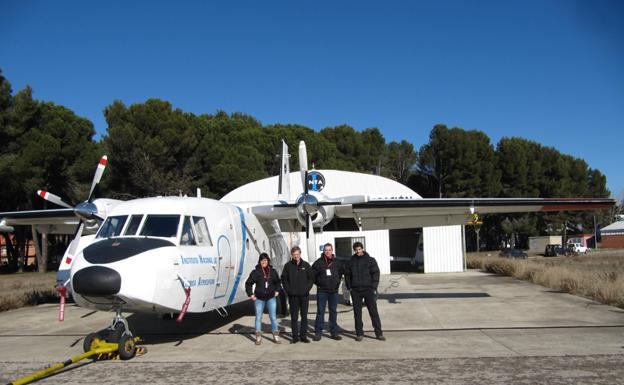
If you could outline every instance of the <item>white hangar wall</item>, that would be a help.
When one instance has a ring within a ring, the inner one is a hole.
[[[424,267],[424,273],[456,272],[460,272],[464,271],[464,248],[463,227],[462,225],[450,226],[428,227],[423,228]]]
[[[317,254],[310,257],[307,253],[305,233],[284,233],[285,238],[290,247],[298,244],[302,250],[302,257],[311,264],[320,257],[323,244],[330,243],[334,246],[335,254],[342,258],[352,255],[351,246],[353,242],[360,241],[364,244],[367,252],[377,260],[381,274],[391,274],[391,268],[389,230],[375,230],[373,231],[348,231],[340,232],[328,231],[321,233],[317,233],[315,238]],[[450,226],[428,227],[423,228],[424,268],[424,273],[464,272],[465,262],[465,257],[463,231],[463,226]]]

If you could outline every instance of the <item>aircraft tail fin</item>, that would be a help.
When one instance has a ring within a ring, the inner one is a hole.
[[[288,146],[284,140],[282,140],[281,160],[279,177],[278,180],[278,200],[284,200],[290,203],[290,178],[289,159]]]

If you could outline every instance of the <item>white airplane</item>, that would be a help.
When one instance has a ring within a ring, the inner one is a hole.
[[[315,181],[308,176],[306,148],[303,140],[299,145],[300,172],[304,192],[294,199],[290,198],[288,147],[282,141],[282,160],[276,200],[268,202],[242,202],[230,203],[198,197],[156,197],[123,201],[94,199],[93,190],[100,180],[106,164],[106,157],[100,161],[87,200],[73,208],[54,195],[46,192],[38,192],[45,199],[66,209],[0,213],[0,224],[6,232],[13,225],[51,223],[78,224],[76,235],[65,254],[57,276],[58,288],[62,295],[59,319],[63,319],[65,291],[71,295],[79,306],[116,313],[106,338],[111,342],[119,342],[121,358],[131,358],[135,351],[132,334],[121,312],[179,313],[178,322],[188,312],[197,313],[215,311],[226,316],[225,307],[248,299],[242,282],[254,268],[261,252],[268,252],[278,270],[290,259],[284,232],[306,230],[308,255],[315,255],[314,228],[321,228],[335,218],[350,218],[363,230],[410,228],[428,226],[463,224],[475,214],[572,210],[588,210],[610,208],[615,202],[611,199],[517,199],[450,199],[372,200],[358,193],[358,187],[354,186],[353,196],[329,197],[313,190]],[[84,225],[93,227],[96,220],[104,220],[95,234],[82,236]],[[84,349],[88,350],[96,334],[92,333],[85,338]]]

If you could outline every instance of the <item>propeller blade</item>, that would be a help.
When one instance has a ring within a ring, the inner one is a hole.
[[[309,191],[308,184],[308,170],[304,171],[304,194],[307,195],[308,195]]]
[[[66,203],[58,196],[54,194],[48,192],[44,190],[39,190],[38,189],[37,194],[38,195],[45,200],[63,207],[70,208],[72,208],[72,206]]]
[[[315,234],[313,230],[313,228],[310,235],[306,240],[306,243],[308,255],[308,260],[314,260],[315,258],[315,254],[318,255],[316,247],[317,247],[316,243]]]
[[[308,170],[307,152],[306,147],[306,146],[304,141],[300,141],[299,146],[299,160],[302,182],[304,186],[307,184],[307,178],[304,172]]]
[[[84,226],[84,221],[80,220],[78,228],[71,243],[68,252],[68,256],[74,259],[76,251],[81,238],[82,233]]]
[[[306,239],[310,239],[309,238],[310,231],[312,227],[312,221],[311,217],[307,211],[306,212]],[[312,228],[312,232],[313,234],[313,230]]]
[[[107,161],[107,157],[105,154],[100,160],[96,169],[92,183],[88,199],[89,200],[86,201],[91,202],[93,198],[93,192],[96,186],[100,181],[106,167]]]

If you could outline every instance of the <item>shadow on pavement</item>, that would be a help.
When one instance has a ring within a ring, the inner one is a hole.
[[[433,299],[456,298],[479,298],[490,297],[489,293],[477,292],[442,292],[438,293],[398,293],[386,294],[380,293],[377,299],[384,299],[393,304],[400,303],[396,300],[403,299]]]

